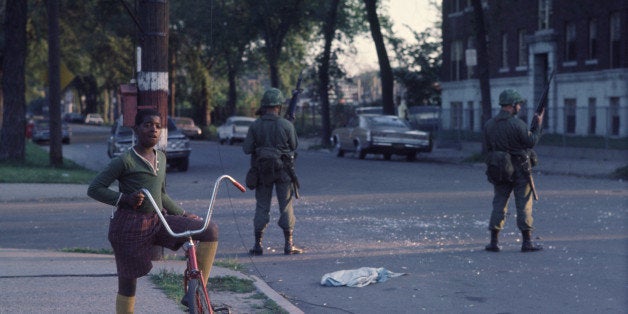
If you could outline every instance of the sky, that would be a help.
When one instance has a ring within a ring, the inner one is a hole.
[[[432,27],[439,18],[439,12],[430,4],[430,0],[383,0],[383,5],[391,18],[393,23],[393,31],[400,37],[414,43],[412,34],[405,25],[407,25],[419,33],[428,27]],[[350,76],[366,71],[379,69],[374,43],[370,37],[370,32],[363,37],[360,37],[355,41],[358,54],[341,61]],[[391,51],[388,51],[389,57],[391,57]]]

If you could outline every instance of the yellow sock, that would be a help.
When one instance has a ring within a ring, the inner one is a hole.
[[[129,297],[121,295],[122,294],[117,294],[116,301],[116,314],[132,314],[134,313],[134,309],[135,297],[133,296]]]
[[[207,285],[208,280],[210,273],[214,260],[216,254],[218,243],[217,241],[213,242],[199,242],[197,249],[197,260],[198,266],[202,273],[203,279],[204,284]]]

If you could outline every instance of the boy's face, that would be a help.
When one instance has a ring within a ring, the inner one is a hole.
[[[141,124],[135,127],[136,132],[138,139],[138,144],[144,147],[148,148],[153,147],[158,144],[160,138],[161,130],[161,120],[159,116],[146,116]]]

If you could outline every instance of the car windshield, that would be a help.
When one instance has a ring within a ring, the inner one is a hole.
[[[250,126],[253,122],[254,121],[244,120],[235,120],[234,123],[235,125],[240,126]]]
[[[404,128],[408,128],[408,127],[403,121],[396,117],[386,116],[373,116],[367,118],[367,122],[369,126],[374,127],[385,127]]]
[[[178,130],[178,129],[175,124],[173,120],[174,119],[168,118],[168,130],[169,132]]]
[[[122,137],[132,136],[133,134],[133,132],[131,128],[129,127],[122,126],[119,128],[118,135]]]
[[[41,121],[36,121],[35,124],[36,124],[38,128],[44,129],[48,129],[49,127],[49,121],[45,120],[39,120]]]
[[[184,119],[180,119],[180,118],[175,120],[176,124],[179,125],[188,126],[193,124],[193,122],[192,120]]]

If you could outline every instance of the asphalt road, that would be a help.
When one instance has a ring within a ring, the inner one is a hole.
[[[271,213],[272,219],[264,238],[265,256],[250,258],[246,253],[253,242],[252,222],[254,206],[253,192],[242,193],[226,185],[221,189],[213,217],[220,227],[219,258],[235,259],[246,266],[246,271],[261,278],[306,313],[440,313],[625,313],[628,306],[628,234],[626,226],[628,192],[624,182],[553,175],[538,176],[535,181],[542,198],[535,206],[535,236],[547,249],[537,253],[521,253],[513,206],[501,239],[502,253],[490,253],[482,250],[488,239],[487,225],[492,194],[481,167],[430,162],[420,156],[412,163],[399,156],[388,162],[368,155],[365,161],[352,156],[337,158],[330,153],[318,151],[301,151],[296,162],[302,187],[301,196],[295,203],[296,220],[295,243],[308,251],[304,255],[286,256],[282,254],[283,239],[277,220],[276,201]],[[9,206],[0,203],[2,213],[0,247],[41,249],[71,247],[109,248],[106,236],[111,208],[84,197],[51,203],[26,202]],[[195,141],[188,172],[171,171],[168,175],[167,188],[170,195],[190,211],[200,214],[207,208],[212,182],[221,174],[229,174],[243,182],[249,161],[239,146],[221,146],[214,142]],[[326,273],[360,267],[381,267],[408,275],[360,288],[320,286],[321,277]],[[106,127],[89,127],[89,139],[81,139],[76,127],[72,144],[63,146],[64,156],[95,169],[104,166],[107,160],[104,142]]]

